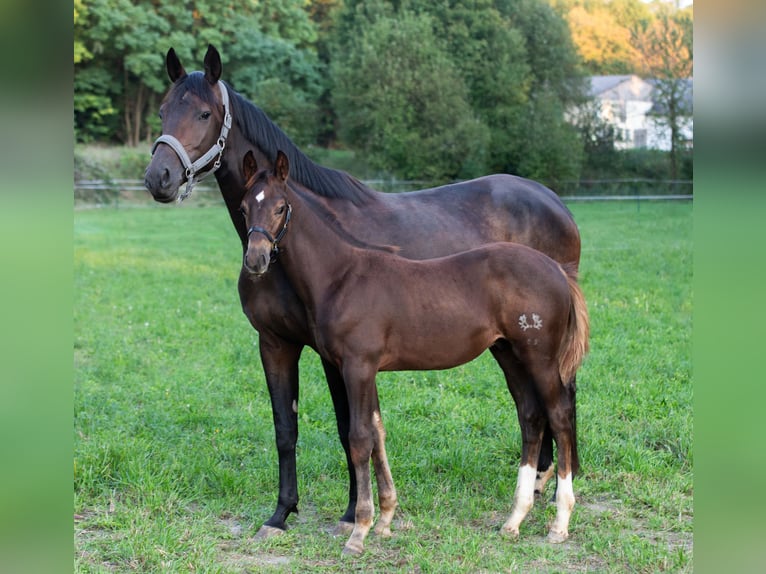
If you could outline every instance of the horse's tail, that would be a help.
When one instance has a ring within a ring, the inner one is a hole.
[[[581,289],[577,282],[577,271],[574,265],[561,265],[567,280],[570,294],[570,308],[567,329],[558,358],[560,375],[563,384],[567,386],[574,381],[575,375],[589,349],[589,320],[586,303]]]

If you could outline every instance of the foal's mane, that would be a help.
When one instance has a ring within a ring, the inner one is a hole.
[[[309,205],[311,210],[315,214],[343,241],[357,248],[394,253],[398,252],[400,248],[394,245],[390,245],[372,244],[358,238],[352,234],[344,227],[342,222],[338,217],[335,211],[325,204],[317,200],[314,194],[305,192],[297,188],[288,180],[287,185],[291,191],[300,197]],[[292,178],[292,165],[290,171],[290,178]]]
[[[290,165],[291,177],[309,190],[321,196],[333,199],[346,199],[357,205],[365,204],[374,197],[374,191],[346,172],[318,165],[305,155],[273,121],[259,108],[219,79],[220,84],[228,90],[233,118],[242,131],[245,138],[262,150],[272,163],[276,160],[277,151],[281,150],[287,155]],[[182,84],[184,88],[207,103],[214,104],[214,94],[202,72],[192,72],[180,80],[174,90]]]

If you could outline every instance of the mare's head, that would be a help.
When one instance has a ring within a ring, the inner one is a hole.
[[[154,144],[152,159],[145,172],[145,185],[156,201],[166,203],[177,199],[179,187],[187,182],[187,195],[196,181],[218,167],[231,120],[228,108],[228,93],[225,85],[219,81],[222,69],[220,55],[213,46],[209,46],[204,61],[204,72],[193,72],[188,75],[172,47],[166,55],[167,72],[173,84],[162,102],[159,113],[162,121],[162,134]]]
[[[273,171],[265,169],[259,171],[252,151],[248,151],[243,160],[243,172],[247,182],[247,190],[241,203],[240,209],[244,217],[247,230],[247,244],[242,266],[251,274],[262,275],[268,270],[270,264],[279,252],[279,243],[287,232],[292,210],[287,198],[287,180],[289,173],[289,163],[287,157],[282,151],[278,151]]]

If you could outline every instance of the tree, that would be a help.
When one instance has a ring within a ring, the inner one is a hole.
[[[693,68],[693,27],[690,13],[686,11],[675,11],[665,6],[661,6],[654,20],[636,27],[633,31],[634,41],[642,56],[642,69],[644,76],[654,79],[654,93],[655,107],[659,109],[658,120],[666,126],[670,133],[670,166],[671,178],[676,179],[678,175],[679,155],[683,145],[682,132],[682,119],[691,115],[692,110],[688,108],[689,97],[687,79],[691,77]]]
[[[472,173],[504,172],[533,175],[523,170],[534,168],[535,174],[548,181],[578,176],[577,167],[581,151],[581,142],[564,121],[562,110],[571,102],[580,101],[583,96],[582,74],[566,23],[550,6],[539,0],[448,0],[436,3],[424,0],[374,1],[347,0],[337,16],[337,40],[333,50],[334,76],[351,62],[352,67],[358,65],[349,54],[355,52],[370,26],[382,19],[396,20],[406,14],[429,21],[432,31],[421,30],[420,43],[435,42],[443,64],[443,77],[453,78],[445,87],[461,86],[465,95],[460,98],[468,104],[468,114],[453,114],[447,118],[476,118],[489,140],[484,154],[472,156]],[[341,125],[341,134],[350,135],[342,126],[349,116],[342,113],[344,107],[364,109],[369,104],[365,91],[360,88],[355,98],[335,99]],[[533,116],[538,126],[546,126],[562,139],[543,138],[530,145],[529,134],[537,130],[528,124]],[[424,49],[414,45],[414,38],[403,39],[411,50]],[[378,50],[389,50],[389,46],[378,45]],[[550,154],[546,146],[557,151]],[[376,57],[385,58],[384,51]]]
[[[340,135],[352,146],[363,151],[373,166],[408,178],[444,180],[475,175],[482,163],[486,145],[486,131],[474,116],[468,103],[465,85],[433,32],[433,24],[430,17],[406,11],[395,16],[381,16],[366,24],[333,63],[334,101],[340,124]]]
[[[169,86],[163,58],[171,46],[191,69],[196,69],[195,64],[201,62],[208,43],[216,44],[221,50],[229,79],[242,68],[248,69],[238,75],[238,79],[249,91],[258,85],[250,78],[255,77],[273,87],[279,81],[279,89],[290,95],[283,102],[300,108],[314,97],[314,86],[320,77],[312,47],[318,37],[304,0],[275,0],[234,4],[218,4],[205,0],[165,0],[75,0],[75,129],[78,140],[108,136],[131,145],[152,140],[160,126],[156,114],[160,99]],[[275,72],[274,62],[295,61],[295,64]],[[286,105],[280,108],[283,117],[287,117]],[[307,125],[295,118],[294,124]],[[252,98],[255,92],[244,93]]]

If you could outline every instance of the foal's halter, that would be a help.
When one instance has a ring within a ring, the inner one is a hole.
[[[279,249],[278,244],[284,237],[287,232],[292,210],[291,205],[287,202],[287,211],[283,225],[276,237],[272,237],[269,231],[262,227],[258,226],[251,226],[247,231],[248,240],[251,234],[256,232],[263,234],[272,245],[271,249],[270,258],[272,263],[276,259],[279,253]]]
[[[216,142],[208,151],[195,161],[192,162],[182,143],[172,135],[164,134],[157,138],[152,147],[152,156],[160,142],[168,145],[175,151],[185,168],[185,173],[187,180],[186,190],[178,197],[177,202],[181,202],[191,194],[194,185],[219,168],[221,164],[221,160],[229,130],[232,124],[232,117],[230,112],[228,90],[224,83],[219,81],[219,85],[224,112],[224,116],[220,134]],[[200,171],[208,164],[215,158],[215,162],[208,171]]]

